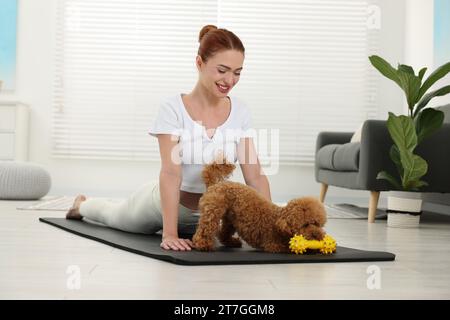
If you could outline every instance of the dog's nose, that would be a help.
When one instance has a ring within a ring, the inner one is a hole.
[[[321,240],[323,239],[325,235],[324,231],[320,229],[317,229],[313,231],[313,236],[315,240]]]
[[[300,234],[303,234],[306,239],[311,240],[322,240],[325,235],[325,233],[322,229],[322,228],[312,225],[310,225],[308,226],[301,231],[304,231]]]

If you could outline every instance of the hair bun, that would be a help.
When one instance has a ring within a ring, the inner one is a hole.
[[[219,29],[214,25],[205,25],[201,30],[199,34],[199,42],[201,42],[201,41],[206,34],[211,31]]]

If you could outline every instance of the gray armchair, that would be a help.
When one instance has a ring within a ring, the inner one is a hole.
[[[352,189],[370,191],[370,196],[368,218],[368,222],[374,222],[380,191],[392,191],[397,190],[386,181],[376,179],[378,172],[385,170],[397,176],[397,171],[389,156],[389,149],[393,143],[387,130],[386,121],[378,120],[366,120],[362,129],[361,142],[350,143],[353,132],[320,132],[316,142],[315,167],[315,177],[317,182],[321,183],[320,201],[324,201],[329,185]],[[428,162],[429,170],[423,178],[429,185],[421,189],[421,192],[429,192],[450,193],[450,187],[450,128],[450,123],[444,123],[442,128],[422,142],[415,151]]]

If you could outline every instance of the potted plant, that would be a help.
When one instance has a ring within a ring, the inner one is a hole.
[[[427,69],[425,66],[416,75],[412,67],[407,65],[399,64],[397,69],[393,67],[385,60],[378,56],[374,55],[369,57],[370,62],[381,74],[395,82],[405,93],[408,106],[408,115],[396,115],[390,112],[387,122],[388,131],[394,143],[390,149],[389,155],[396,167],[398,176],[382,171],[378,173],[377,179],[384,179],[388,181],[398,190],[409,193],[407,197],[388,196],[388,226],[395,227],[415,227],[419,225],[422,203],[421,198],[410,192],[418,192],[422,186],[427,186],[427,182],[420,179],[428,172],[428,165],[425,159],[414,153],[415,148],[426,138],[433,134],[442,126],[444,115],[442,111],[430,107],[425,108],[432,98],[450,93],[450,85],[428,92],[431,86],[450,72],[450,61],[435,70],[426,80],[422,82]]]

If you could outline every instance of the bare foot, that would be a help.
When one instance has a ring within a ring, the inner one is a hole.
[[[66,219],[70,219],[79,220],[83,219],[83,218],[79,211],[80,206],[81,202],[85,201],[86,199],[87,198],[83,195],[78,195],[75,199],[72,208],[67,212],[66,217]]]

